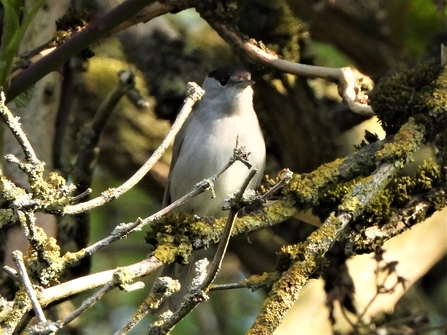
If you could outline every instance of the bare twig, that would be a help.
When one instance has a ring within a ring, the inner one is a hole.
[[[23,254],[17,250],[12,252],[12,258],[16,265],[20,276],[21,281],[28,296],[30,300],[34,310],[39,322],[45,322],[47,321],[32,285],[27,273],[25,265],[23,261]]]
[[[143,219],[139,218],[135,222],[128,224],[121,224],[116,227],[110,235],[103,239],[93,244],[88,247],[84,248],[85,255],[90,255],[94,253],[113,242],[122,238],[126,236],[133,231],[136,231],[141,229],[145,226],[186,202],[190,199],[204,192],[209,189],[208,185],[205,181],[202,184],[198,185],[190,192],[176,201],[165,207],[159,211],[152,215],[147,218]]]
[[[127,69],[122,69],[117,73],[118,79],[118,85],[109,93],[105,99],[101,104],[94,118],[89,126],[94,131],[96,135],[95,137],[98,137],[107,121],[111,115],[112,111],[124,95],[129,91],[135,88],[135,75],[131,70]]]
[[[0,93],[0,115],[11,131],[24,152],[26,161],[30,163],[38,164],[43,165],[38,159],[31,144],[28,139],[26,135],[23,131],[18,117],[14,117],[10,111],[5,104],[6,99],[3,90]]]
[[[235,148],[233,150],[233,154],[230,158],[226,166],[224,166],[222,170],[210,179],[214,180],[213,181],[220,177],[220,175],[224,173],[235,161],[239,161],[242,163],[249,169],[252,167],[251,163],[249,162],[249,158],[250,152],[248,152],[246,147],[244,146],[239,147],[239,135],[238,137],[237,135]]]
[[[240,51],[253,61],[273,68],[283,72],[315,78],[322,78],[337,82],[340,95],[352,111],[358,114],[372,117],[374,113],[371,107],[366,104],[367,96],[363,95],[350,67],[340,68],[331,68],[295,63],[281,59],[275,54],[267,49],[264,45],[242,35],[235,27],[231,27],[220,21],[216,20],[215,16],[210,16],[202,13],[203,17],[218,34],[225,40],[236,47]]]
[[[207,288],[214,280],[221,267],[222,262],[227,249],[231,234],[238,211],[241,209],[241,201],[242,197],[250,182],[256,174],[258,170],[256,169],[252,169],[241,187],[235,199],[234,203],[235,205],[230,210],[226,225],[223,232],[214,257],[209,270],[207,276],[203,282],[202,289]]]
[[[72,197],[70,200],[70,201],[72,204],[76,203],[82,199],[86,197],[90,194],[91,194],[92,190],[90,187],[83,192],[77,195]]]
[[[9,266],[5,265],[3,268],[3,271],[11,278],[17,282],[20,283],[20,277],[18,272],[13,268]]]
[[[66,298],[82,292],[103,286],[112,280],[116,270],[108,270],[105,271],[89,275],[79,278],[71,280],[62,284],[50,287],[43,290],[40,294],[40,304],[45,307],[49,304]],[[127,272],[131,280],[138,278],[143,277],[151,273],[163,265],[162,263],[153,256],[150,256],[149,258],[128,266],[121,267],[121,270]]]
[[[247,286],[241,283],[230,283],[226,284],[215,284],[210,287],[209,291],[213,291],[226,290],[234,289],[247,288]]]
[[[57,322],[46,325],[45,324],[41,325],[39,335],[44,330],[48,332],[57,330],[62,328],[70,323],[91,307],[98,301],[108,292],[117,286],[123,285],[129,281],[128,273],[124,273],[121,268],[113,272],[112,279],[108,282],[103,287],[90,297],[88,299],[84,300],[80,307],[79,307],[69,315],[62,320],[58,320]],[[47,329],[41,329],[46,326]]]
[[[354,324],[350,322],[354,330],[359,333],[361,327],[369,324],[369,322],[365,322],[364,318],[368,310],[377,298],[382,294],[386,294],[393,293],[398,285],[403,285],[405,289],[405,284],[406,280],[402,277],[397,274],[396,269],[398,262],[396,261],[392,261],[388,262],[383,259],[383,255],[381,252],[377,258],[377,252],[374,257],[376,261],[376,268],[374,272],[375,276],[376,291],[369,301],[365,306],[362,311],[357,317],[357,322]],[[388,287],[385,286],[387,282],[390,278],[393,273],[396,277],[396,282],[392,286]],[[382,261],[386,265],[381,266]],[[382,273],[382,281],[380,276]]]
[[[191,111],[195,103],[200,99],[203,94],[203,90],[196,84],[191,82],[187,86],[187,96],[180,112],[170,130],[160,145],[153,154],[134,175],[119,187],[102,192],[101,196],[98,197],[86,202],[69,206],[65,210],[65,214],[76,214],[90,210],[113,200],[125,193],[141,180],[158,160],[167,148],[179,130]]]
[[[98,301],[108,292],[113,289],[116,285],[116,283],[112,280],[99,290],[93,295],[87,299],[83,301],[82,305],[79,307],[69,315],[67,317],[60,321],[60,324],[61,328],[66,325],[70,323],[78,317],[84,312],[91,307]]]

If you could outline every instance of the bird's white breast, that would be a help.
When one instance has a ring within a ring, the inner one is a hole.
[[[219,172],[226,164],[233,154],[233,150],[236,146],[236,134],[239,138],[238,145],[247,147],[248,151],[253,153],[249,156],[250,163],[259,170],[257,177],[250,184],[251,189],[256,187],[262,177],[265,158],[265,145],[255,112],[252,110],[241,114],[213,119],[209,118],[192,118],[184,132],[185,136],[183,140],[180,152],[173,170],[170,186],[171,201],[174,201],[193,189],[194,185],[204,179],[209,178]],[[238,190],[249,173],[249,169],[237,160],[214,184],[216,198],[211,199],[211,192],[206,192],[192,199],[180,208],[180,210],[200,215],[219,217],[226,215],[220,208],[228,194]],[[189,169],[184,169],[185,165]],[[179,167],[184,167],[181,171]]]

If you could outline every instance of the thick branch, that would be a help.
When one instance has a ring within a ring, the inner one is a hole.
[[[275,54],[268,50],[264,45],[244,36],[234,28],[216,19],[214,15],[210,15],[202,13],[202,15],[210,25],[224,40],[233,45],[246,56],[253,61],[278,70],[284,72],[308,77],[321,78],[337,82],[340,95],[352,111],[358,114],[372,117],[374,113],[371,107],[367,105],[367,97],[363,95],[350,67],[340,68],[329,68],[296,63],[284,60],[280,58]]]
[[[175,8],[182,9],[187,8],[184,1],[158,1],[152,2],[148,0],[126,0],[111,10],[103,16],[92,21],[82,30],[74,35],[67,41],[57,48],[52,52],[39,60],[13,78],[6,94],[8,101],[12,100],[19,94],[27,89],[47,74],[55,70],[64,64],[67,60],[81,51],[99,39],[108,35],[115,28],[126,22],[121,28],[123,29],[129,26],[129,21],[133,24],[138,23],[137,19],[142,19],[147,20],[169,12]],[[145,16],[137,16],[142,9],[148,7],[144,10]]]
[[[424,138],[424,129],[419,129],[419,136],[407,136],[408,128],[415,125],[411,120],[407,125],[402,128],[395,138],[396,141],[409,141],[412,145],[412,149],[405,152],[393,162],[386,162],[379,166],[372,176],[361,179],[344,198],[336,213],[331,214],[320,228],[309,236],[304,243],[295,246],[287,247],[287,253],[291,259],[292,264],[289,268],[273,286],[268,298],[264,303],[261,311],[247,334],[272,334],[281,322],[285,315],[298,298],[301,290],[310,278],[318,269],[322,258],[344,231],[348,224],[355,220],[376,197],[380,195],[391,180],[412,156]],[[387,147],[380,151],[386,151]]]

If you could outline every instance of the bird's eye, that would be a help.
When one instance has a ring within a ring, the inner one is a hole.
[[[219,80],[219,84],[222,86],[226,86],[227,85],[229,80],[226,78],[221,79]]]

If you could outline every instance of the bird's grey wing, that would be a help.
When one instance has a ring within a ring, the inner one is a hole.
[[[162,205],[163,208],[167,206],[171,203],[170,192],[170,187],[172,176],[172,174],[174,167],[179,155],[184,138],[185,134],[185,129],[187,125],[188,119],[187,119],[182,128],[181,128],[174,141],[172,156],[168,178],[164,193]]]

